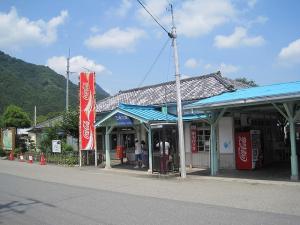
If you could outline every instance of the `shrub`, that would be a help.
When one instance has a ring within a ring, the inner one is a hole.
[[[63,147],[62,151],[68,153],[69,152],[73,152],[73,147],[72,146],[67,144],[63,144],[62,149]]]
[[[8,156],[7,155],[7,154],[5,150],[3,150],[0,146],[0,157]]]

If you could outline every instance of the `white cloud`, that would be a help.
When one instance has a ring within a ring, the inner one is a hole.
[[[283,63],[288,64],[296,64],[300,63],[300,39],[298,39],[292,42],[286,47],[282,48],[278,56],[279,60]]]
[[[255,8],[253,7],[257,4],[257,0],[248,0],[248,2],[247,3],[249,8]]]
[[[187,79],[191,77],[192,76],[187,75],[183,75],[185,74],[181,75],[181,79]]]
[[[90,29],[90,30],[92,33],[96,33],[100,31],[100,29],[96,26],[92,26]]]
[[[174,10],[176,27],[179,34],[188,37],[197,37],[206,34],[210,32],[215,28],[233,19],[236,15],[237,11],[231,1],[227,0],[199,0],[195,1],[186,1],[178,2]],[[168,29],[172,28],[171,27],[170,13],[165,11],[168,5],[168,1],[164,0],[147,0],[146,5],[151,11],[154,15],[158,17],[162,24]],[[152,23],[150,24],[155,25],[150,16],[146,13],[144,9],[139,9],[138,14],[139,18],[147,24]]]
[[[113,28],[102,34],[91,36],[86,40],[85,41],[85,45],[93,49],[115,49],[121,51],[128,51],[133,50],[135,45],[137,41],[146,35],[144,31],[140,29],[134,28],[127,28],[123,30],[122,30],[118,27],[114,28]]]
[[[222,74],[227,75],[232,74],[238,72],[240,68],[237,66],[230,64],[229,64],[222,63],[218,65],[208,64],[204,65],[204,69],[209,72],[220,71],[221,71]]]
[[[132,5],[132,1],[130,0],[122,0],[122,2],[120,6],[116,11],[116,14],[119,16],[124,17],[128,12],[131,9]]]
[[[230,64],[221,63],[219,66],[219,70],[220,70],[222,74],[227,74],[236,73],[239,69],[238,67]]]
[[[189,58],[185,63],[184,65],[186,68],[193,69],[197,67],[198,67],[199,63],[196,59],[192,58]]]
[[[204,66],[205,70],[210,70],[214,67],[210,64],[207,64]]]
[[[17,49],[21,48],[25,46],[30,46],[38,44],[44,44],[48,45],[56,41],[57,37],[57,29],[59,25],[63,24],[68,16],[68,11],[65,10],[60,12],[60,15],[51,19],[47,22],[41,19],[36,21],[32,21],[25,17],[20,17],[17,12],[16,8],[12,7],[10,11],[7,13],[0,12],[0,47],[7,49]]]
[[[234,48],[242,46],[246,46],[250,47],[259,46],[263,45],[265,41],[263,37],[261,36],[249,37],[247,33],[247,29],[242,27],[236,27],[234,33],[228,36],[220,35],[215,36],[214,45],[215,46],[219,48]]]
[[[69,58],[70,59],[70,71],[76,73],[77,75],[75,76],[70,75],[70,81],[71,79],[74,83],[78,83],[78,78],[77,76],[80,72],[84,71],[87,69],[96,72],[96,74],[101,74],[108,71],[107,70],[104,65],[98,64],[93,60],[92,60],[80,55]],[[54,56],[50,58],[47,61],[46,65],[58,73],[65,76],[66,72],[67,58],[64,56]]]

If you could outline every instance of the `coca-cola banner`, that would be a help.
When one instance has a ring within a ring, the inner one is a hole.
[[[250,132],[237,132],[235,136],[236,157],[236,165],[237,169],[252,169],[252,158],[251,145]]]
[[[94,150],[95,144],[95,139],[94,141],[95,133],[95,125],[94,127],[95,121],[95,73],[93,72],[89,73],[85,73],[83,72],[81,73],[80,74],[80,97],[79,95],[80,101],[80,122],[79,120],[80,126],[80,150]]]

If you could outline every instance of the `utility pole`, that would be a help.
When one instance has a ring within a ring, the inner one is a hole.
[[[70,67],[70,47],[69,50],[67,61],[67,65],[66,78],[66,111],[68,111],[69,105],[69,83]]]
[[[183,125],[182,112],[181,96],[180,81],[179,63],[177,46],[176,37],[177,39],[176,29],[174,21],[173,8],[171,3],[170,8],[171,6],[172,22],[172,29],[171,33],[167,33],[172,40],[172,44],[174,52],[175,73],[176,83],[177,103],[177,109],[178,123],[179,143],[180,162],[181,174],[181,178],[186,178],[185,154],[184,143]]]

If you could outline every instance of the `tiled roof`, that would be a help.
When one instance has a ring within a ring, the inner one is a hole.
[[[132,89],[124,91],[121,91],[117,94],[104,99],[97,102],[96,109],[97,112],[101,112],[110,111],[116,108],[121,103],[136,105],[161,105],[165,103],[176,103],[176,85],[175,81],[174,81],[164,83]],[[227,78],[222,77],[220,72],[216,72],[211,74],[184,79],[181,79],[181,91],[182,103],[186,102],[198,100],[221,94],[222,93],[245,87],[245,85]]]

